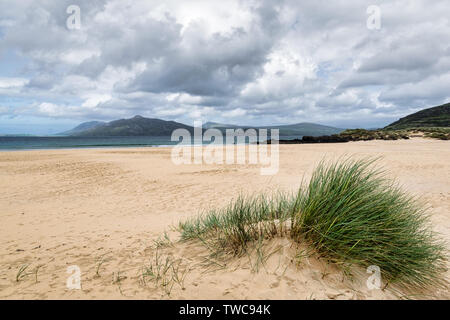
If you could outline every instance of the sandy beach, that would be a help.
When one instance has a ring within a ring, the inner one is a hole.
[[[415,138],[409,140],[356,142],[341,144],[280,145],[280,166],[278,174],[271,176],[261,176],[259,165],[175,165],[171,160],[170,148],[134,148],[49,150],[0,152],[0,299],[273,299],[392,299],[405,298],[404,294],[388,287],[384,290],[369,290],[366,285],[367,275],[364,270],[348,278],[342,270],[313,255],[299,260],[291,241],[279,238],[265,244],[266,258],[260,261],[252,254],[219,265],[209,260],[206,249],[199,243],[176,243],[179,234],[173,227],[182,221],[212,207],[222,207],[240,194],[249,195],[262,192],[293,191],[299,188],[302,178],[307,179],[318,162],[324,158],[333,159],[343,155],[360,156],[381,156],[380,164],[388,170],[389,176],[398,180],[404,190],[422,198],[429,205],[434,230],[450,245],[450,143],[446,141]],[[172,262],[171,278],[180,277],[177,281],[170,281],[170,288],[144,279],[142,275],[144,268],[168,259]],[[66,285],[68,276],[67,267],[77,265],[81,270],[81,290],[69,290]],[[434,292],[437,298],[448,298],[448,293],[442,290]],[[164,232],[174,241],[163,246]],[[16,279],[21,266],[27,266],[24,272]]]

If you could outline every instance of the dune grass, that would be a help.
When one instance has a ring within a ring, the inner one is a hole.
[[[222,209],[214,210],[195,218],[180,224],[181,236],[182,240],[199,239],[209,248],[216,253],[232,253],[238,255],[244,253],[248,243],[263,238],[270,238],[276,235],[281,235],[287,231],[287,222],[290,218],[295,210],[295,197],[281,193],[270,197],[264,195],[260,195],[256,197],[247,197],[240,196],[228,206]]]
[[[431,230],[426,207],[422,203],[405,193],[393,182],[386,178],[382,171],[373,166],[375,159],[354,161],[348,158],[346,161],[329,164],[321,163],[314,172],[308,187],[301,191],[299,198],[300,211],[294,216],[291,233],[294,238],[309,240],[315,249],[337,263],[348,262],[364,266],[377,265],[381,270],[384,279],[390,282],[398,282],[405,286],[422,287],[429,285],[439,285],[441,275],[445,270],[444,255],[445,247]]]
[[[446,268],[445,246],[431,230],[427,209],[422,203],[405,193],[374,166],[375,159],[358,160],[343,159],[332,163],[321,162],[313,173],[309,185],[300,188],[297,194],[279,194],[269,197],[263,195],[249,198],[240,197],[226,208],[212,211],[180,224],[180,228],[182,240],[199,239],[216,255],[225,254],[240,254],[245,252],[248,244],[261,239],[267,239],[277,236],[289,236],[295,241],[301,242],[306,241],[317,252],[332,262],[343,265],[350,263],[365,267],[372,265],[380,267],[383,279],[390,283],[397,283],[405,287],[420,288],[443,285],[442,275]]]
[[[172,290],[176,284],[184,290],[184,282],[189,269],[183,266],[182,265],[182,259],[178,259],[170,255],[166,255],[160,252],[158,247],[156,250],[149,264],[143,266],[141,276],[142,283],[145,287],[149,281],[153,283],[155,287],[159,287],[162,288],[167,296],[171,295]]]

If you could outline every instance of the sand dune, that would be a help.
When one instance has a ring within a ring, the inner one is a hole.
[[[317,257],[312,253],[299,258],[292,242],[280,238],[265,243],[262,257],[255,252],[220,264],[209,259],[206,249],[197,243],[165,244],[162,234],[166,231],[169,238],[176,241],[179,234],[170,227],[206,209],[224,205],[241,194],[298,189],[302,178],[308,178],[316,164],[325,157],[334,158],[344,155],[365,156],[382,156],[381,162],[407,191],[423,198],[430,206],[434,228],[450,244],[450,142],[415,138],[407,141],[376,141],[341,144],[297,145],[280,145],[280,172],[273,176],[261,176],[258,165],[174,165],[170,157],[170,149],[161,148],[52,150],[0,152],[0,299],[127,299],[346,299],[397,299],[407,295],[388,286],[385,290],[369,290],[365,283],[368,276],[364,270],[354,270],[353,279],[336,267]],[[67,267],[75,264],[82,270],[81,290],[70,290],[66,287]],[[158,282],[150,281],[143,274],[152,266],[153,270],[165,264],[171,266]],[[449,298],[446,290],[433,292],[436,298]],[[28,265],[17,282],[18,269]]]

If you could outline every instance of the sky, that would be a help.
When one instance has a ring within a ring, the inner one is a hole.
[[[450,101],[450,2],[446,0],[400,0],[380,1],[350,0],[212,1],[91,0],[87,1],[65,0],[0,0],[0,134],[50,134],[63,131],[85,121],[98,120],[108,121],[138,115],[182,122],[191,125],[197,120],[246,125],[270,125],[312,122],[344,128],[374,128],[383,126],[413,112]]]

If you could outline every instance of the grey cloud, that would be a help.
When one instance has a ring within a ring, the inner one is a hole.
[[[389,102],[394,102],[396,105],[405,107],[418,106],[429,103],[434,104],[438,104],[446,102],[450,99],[450,94],[449,90],[450,86],[450,74],[445,75],[440,77],[439,76],[415,83],[410,83],[391,88],[380,94],[380,101]]]
[[[55,78],[53,77],[49,74],[41,74],[32,78],[28,84],[25,87],[37,89],[47,90],[52,88],[55,82]]]
[[[433,45],[425,47],[419,44],[417,44],[410,46],[397,46],[384,51],[365,61],[358,71],[361,72],[367,72],[378,71],[388,69],[406,70],[409,71],[417,69],[421,69],[430,67],[437,63],[443,52],[439,47]]]
[[[262,1],[254,3],[240,2],[240,11],[229,14],[228,28],[220,28],[220,22],[208,21],[207,16],[187,22],[177,9],[187,3],[178,3],[156,12],[164,3],[145,1],[124,2],[120,0],[98,1],[26,1],[0,3],[0,51],[14,50],[28,60],[29,64],[14,76],[27,77],[29,82],[21,88],[1,90],[15,99],[21,99],[30,106],[17,111],[23,114],[84,119],[109,119],[140,114],[149,116],[163,114],[168,118],[188,122],[200,112],[218,121],[234,110],[245,110],[244,123],[315,121],[337,125],[349,123],[352,114],[362,123],[373,125],[390,119],[389,112],[394,117],[405,115],[413,105],[426,107],[449,99],[450,47],[449,20],[447,16],[449,5],[447,0],[425,1],[394,0],[388,3],[355,0],[321,1]],[[82,12],[82,30],[71,31],[66,28],[66,9],[69,4],[79,4]],[[375,31],[366,29],[367,6],[378,3],[382,10],[382,29]],[[36,107],[41,103],[50,103],[43,114]],[[219,29],[210,33],[210,23]],[[179,97],[167,99],[170,93]],[[81,106],[88,101],[89,107]]]
[[[228,34],[221,34],[217,33],[208,38],[202,37],[201,26],[192,26],[188,28],[184,35],[183,43],[156,63],[150,65],[146,72],[139,76],[130,86],[130,90],[141,90],[153,92],[185,92],[193,95],[217,97],[235,95],[247,83],[253,80],[263,72],[262,68],[272,47],[277,44],[277,36],[282,28],[275,9],[265,6],[254,11],[260,14],[259,19],[261,24],[254,24],[250,30],[246,31],[241,28],[236,28]]]

